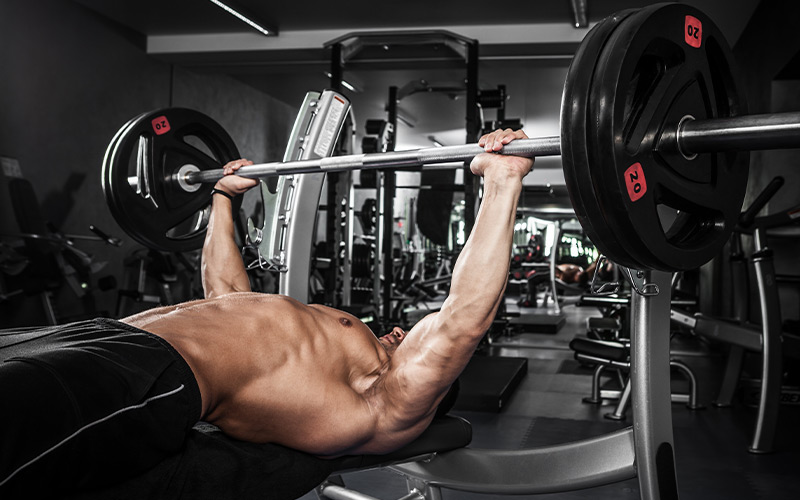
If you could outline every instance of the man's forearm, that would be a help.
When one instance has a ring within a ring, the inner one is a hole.
[[[503,294],[507,280],[511,245],[518,201],[522,186],[522,180],[516,177],[486,175],[483,200],[472,232],[456,263],[451,284],[450,295],[443,305],[442,312],[448,314],[448,321],[456,321],[463,326],[463,333],[483,334],[491,324]]]
[[[202,253],[201,276],[205,297],[209,298],[237,291],[250,291],[249,280],[235,239],[232,212],[232,202],[225,196],[217,194],[213,196],[213,203]]]

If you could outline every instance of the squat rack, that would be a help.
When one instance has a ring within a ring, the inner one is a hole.
[[[444,30],[402,30],[404,31],[357,32],[349,33],[328,42],[324,46],[331,49],[331,63],[330,70],[331,88],[337,92],[342,92],[345,68],[369,65],[377,62],[401,58],[405,61],[423,61],[430,58],[430,46],[440,46],[448,50],[436,52],[441,58],[443,52],[447,52],[445,59],[465,68],[466,114],[466,132],[465,144],[476,143],[479,137],[481,126],[478,104],[479,93],[478,78],[478,61],[479,41]],[[383,169],[382,198],[382,248],[378,251],[383,254],[383,271],[382,320],[387,321],[391,320],[393,277],[392,261],[393,243],[393,204],[396,186],[394,169]],[[464,179],[465,213],[465,231],[468,235],[474,224],[477,211],[477,198],[479,183],[472,175],[468,175],[468,165],[466,165]],[[387,116],[396,134],[397,126],[397,105],[400,98],[397,87],[390,87],[388,97]],[[336,199],[335,182],[329,182],[328,199]],[[326,238],[333,238],[334,229],[329,223]],[[387,151],[394,151],[395,142],[393,136]],[[386,47],[391,47],[391,56],[387,55]]]

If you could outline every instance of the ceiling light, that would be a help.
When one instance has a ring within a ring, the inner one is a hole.
[[[398,107],[396,112],[396,116],[398,121],[403,123],[410,128],[414,128],[417,122],[417,118],[411,115]]]
[[[353,92],[361,92],[362,90],[360,87],[343,79],[342,79],[340,83],[345,88]],[[330,79],[332,77],[331,73],[327,71],[323,73],[327,76],[326,77]]]
[[[273,36],[277,35],[277,30],[266,28],[228,5],[218,0],[209,0],[214,4],[236,17],[261,33],[268,36]]]
[[[574,24],[573,22],[575,28],[584,28],[588,25],[587,18],[587,0],[571,0],[570,4],[574,19]]]

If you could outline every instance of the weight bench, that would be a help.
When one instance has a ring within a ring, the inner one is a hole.
[[[630,342],[623,340],[601,340],[580,336],[576,336],[569,344],[574,353],[575,360],[596,365],[592,380],[591,396],[583,398],[584,403],[595,404],[601,404],[604,399],[619,399],[618,404],[613,412],[605,414],[605,418],[616,420],[624,420],[631,394],[631,379],[626,375],[630,370]],[[704,408],[697,401],[697,382],[693,372],[687,365],[680,361],[670,358],[669,363],[670,367],[678,370],[686,377],[690,385],[689,392],[684,394],[671,394],[671,401],[685,403],[688,409],[695,410]],[[601,375],[609,369],[614,370],[620,385],[620,390],[601,390]]]
[[[142,498],[201,500],[205,498],[246,500],[258,498],[285,499],[296,498],[321,484],[323,498],[368,499],[363,495],[323,481],[330,476],[349,471],[386,466],[405,477],[411,491],[406,498],[431,500],[442,499],[442,489],[494,494],[537,494],[570,491],[604,485],[637,477],[643,500],[678,497],[674,462],[667,362],[669,347],[669,298],[662,294],[654,296],[633,295],[631,307],[633,312],[631,363],[632,397],[639,403],[632,408],[634,425],[611,433],[567,443],[519,450],[499,450],[468,448],[472,430],[465,421],[454,417],[437,420],[414,442],[389,455],[345,457],[325,460],[277,445],[245,443],[229,438],[214,428],[199,427],[191,431],[183,452],[164,461],[146,473],[113,487],[66,497],[71,500],[138,500]],[[646,280],[664,289],[668,289],[670,274],[648,270]]]
[[[183,453],[169,458],[145,473],[126,482],[90,492],[84,492],[65,497],[70,500],[101,500],[112,498],[119,500],[161,499],[168,500],[247,500],[251,499],[292,500],[312,490],[330,476],[348,472],[428,459],[437,454],[466,446],[471,441],[472,433],[470,424],[464,419],[447,415],[435,419],[419,438],[397,451],[383,455],[363,455],[345,456],[333,459],[323,459],[279,445],[247,443],[230,438],[210,424],[200,423],[190,432]]]

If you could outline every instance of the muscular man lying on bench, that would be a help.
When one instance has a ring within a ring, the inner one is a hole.
[[[524,176],[532,169],[533,159],[482,153],[471,164],[472,173],[484,177],[484,196],[474,228],[455,265],[450,293],[439,312],[426,316],[407,333],[398,327],[378,339],[362,322],[347,313],[319,305],[306,305],[285,296],[252,293],[239,250],[234,243],[230,196],[240,195],[257,182],[233,175],[246,159],[225,165],[226,176],[217,183],[203,254],[202,277],[206,299],[146,311],[119,321],[100,319],[56,327],[0,332],[0,434],[0,492],[31,492],[40,488],[61,491],[99,486],[137,475],[180,449],[187,432],[199,420],[210,422],[232,437],[244,441],[279,444],[323,457],[351,454],[382,454],[413,441],[429,425],[442,398],[466,364],[493,319],[505,288],[516,208]],[[478,142],[490,152],[525,134],[508,130],[489,133]]]

